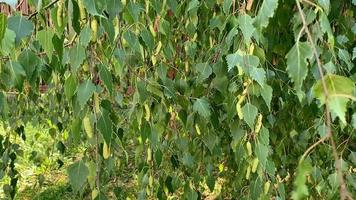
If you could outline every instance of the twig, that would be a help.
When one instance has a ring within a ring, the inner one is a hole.
[[[326,135],[321,138],[307,149],[303,154],[300,160],[299,164],[303,161],[308,154],[317,146],[321,143],[325,141],[326,139],[330,137],[330,135],[326,134],[328,135]]]
[[[60,0],[55,0],[53,1],[47,5],[43,8],[45,10],[51,7],[59,1]],[[35,12],[30,15],[29,14],[28,20],[29,20],[38,14],[38,11],[35,11]]]
[[[250,11],[252,7],[254,0],[248,0],[246,8],[247,11]]]
[[[99,148],[100,148],[98,131],[97,130],[97,122],[98,118],[96,110],[97,105],[96,104],[95,97],[92,97],[92,107],[94,114],[94,127],[95,143],[95,151],[96,169],[96,173],[95,182],[96,188],[99,192],[100,190],[100,170],[101,162],[99,154]],[[92,58],[92,55],[94,46],[90,46],[90,51],[89,49],[90,56],[88,62],[89,60],[90,73],[92,81],[94,78],[95,80],[94,69],[94,64],[95,64]]]
[[[312,6],[316,7],[316,8],[321,10],[320,6],[319,6],[313,2],[312,2],[308,0],[301,0],[304,2]]]
[[[74,42],[78,35],[77,34],[76,32],[75,34],[71,40],[66,44],[63,46],[66,47],[71,46]]]
[[[336,171],[339,177],[340,187],[340,199],[342,200],[346,199],[347,196],[349,196],[348,193],[344,180],[341,169],[341,165],[339,157],[337,151],[335,143],[332,136],[331,125],[331,120],[329,106],[328,100],[329,96],[323,72],[323,70],[321,62],[319,58],[319,55],[313,40],[310,32],[308,28],[308,25],[301,7],[299,0],[296,0],[296,4],[304,27],[314,55],[316,60],[323,88],[323,90],[325,98],[325,108],[326,122],[327,132],[326,137],[329,137],[332,145],[334,160],[335,158],[335,163]],[[322,142],[318,142],[315,146],[321,143]]]
[[[19,9],[25,0],[21,0],[16,7],[16,10]]]
[[[233,5],[232,3],[233,10],[232,15],[235,15],[236,11],[236,0],[233,0]]]

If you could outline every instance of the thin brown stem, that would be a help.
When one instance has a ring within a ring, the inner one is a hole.
[[[325,135],[307,149],[303,154],[301,158],[299,163],[301,163],[310,152],[317,146],[321,143],[323,142],[331,136],[329,135]]]
[[[19,9],[25,0],[21,0],[16,7],[16,10]]]
[[[97,129],[97,124],[98,114],[96,109],[97,105],[96,104],[95,97],[92,97],[92,107],[94,114],[94,130],[93,130],[95,137],[95,142],[96,142],[95,146],[95,150],[96,170],[96,176],[95,178],[96,188],[99,192],[100,190],[100,170],[101,164],[99,150],[100,146],[99,141],[99,137]],[[95,79],[95,73],[94,68],[95,64],[93,58],[93,49],[96,48],[92,45],[91,44],[89,52],[90,56],[89,63],[91,79],[92,79],[94,83]]]
[[[43,9],[46,10],[51,7],[59,1],[60,0],[55,0],[46,5]],[[38,14],[38,11],[35,11],[35,12],[30,15],[29,14],[28,20],[29,20]]]
[[[232,15],[235,15],[236,11],[236,0],[233,0],[232,7],[233,10]]]
[[[247,3],[246,10],[249,11],[251,10],[254,0],[248,0]]]
[[[308,0],[301,0],[304,2],[308,4],[317,8],[320,8],[320,6],[319,6],[313,2],[312,2]]]
[[[329,106],[328,100],[329,98],[329,94],[325,80],[322,66],[321,62],[319,58],[319,55],[312,37],[310,32],[308,28],[308,25],[301,7],[299,0],[296,0],[296,4],[307,35],[307,37],[311,45],[312,50],[316,60],[323,88],[323,90],[325,98],[325,108],[326,122],[327,132],[326,136],[330,138],[330,141],[332,146],[334,159],[335,159],[335,165],[336,171],[339,177],[340,187],[340,199],[343,200],[348,196],[348,194],[341,169],[341,165],[339,157],[337,151],[335,141],[334,141],[331,129],[331,120]],[[315,145],[322,143],[320,142]]]

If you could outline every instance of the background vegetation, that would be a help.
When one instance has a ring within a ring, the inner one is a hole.
[[[352,199],[356,189],[356,135],[356,92],[355,41],[356,37],[355,0],[334,1],[326,0],[203,0],[53,0],[29,0],[30,15],[26,16],[13,10],[11,15],[0,14],[0,116],[1,120],[0,139],[0,198],[23,199],[266,199]],[[17,5],[15,1],[5,0],[10,6],[14,9]]]

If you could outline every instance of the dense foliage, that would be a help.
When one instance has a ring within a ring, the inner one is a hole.
[[[3,187],[4,195],[13,198],[21,181],[21,173],[17,170],[16,161],[21,154],[21,145],[14,142],[17,137],[27,140],[25,128],[29,124],[46,126],[57,144],[57,150],[65,156],[66,150],[82,145],[86,150],[67,167],[68,179],[75,194],[82,197],[90,196],[94,199],[126,199],[125,185],[113,180],[121,173],[131,174],[134,186],[133,199],[215,199],[324,199],[351,198],[356,191],[356,143],[355,64],[356,52],[355,41],[356,35],[355,0],[332,1],[328,0],[241,0],[54,0],[29,0],[31,7],[35,12],[27,18],[18,12],[10,16],[0,15],[0,118],[6,133],[0,136],[0,179],[7,180]]]

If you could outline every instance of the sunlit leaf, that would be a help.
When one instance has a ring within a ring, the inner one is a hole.
[[[347,97],[343,96],[336,96],[339,95],[347,95],[352,96],[355,88],[355,83],[350,79],[342,76],[330,74],[324,77],[324,78],[326,86],[326,90],[328,91],[328,103],[331,111],[335,116],[339,117],[341,121],[345,124],[346,124],[345,114],[346,110],[346,107],[349,100]],[[316,82],[316,83],[313,87],[313,93],[314,97],[321,101],[321,105],[325,104],[325,96],[322,81],[320,80]]]

